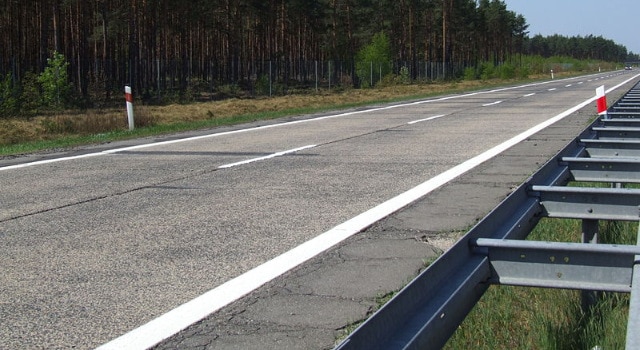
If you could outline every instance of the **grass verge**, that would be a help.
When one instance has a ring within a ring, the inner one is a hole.
[[[304,94],[283,96],[270,98],[234,99],[219,101],[164,105],[160,106],[135,104],[136,129],[128,132],[127,119],[123,104],[122,108],[107,108],[77,111],[48,112],[40,115],[27,118],[0,119],[0,156],[9,156],[93,144],[194,130],[211,128],[257,121],[379,104],[427,98],[439,95],[457,93],[532,81],[536,79],[529,80],[504,80],[445,82],[426,84],[398,85],[368,89],[352,89],[341,91],[322,91]]]
[[[491,286],[446,345],[445,349],[555,349],[559,350],[592,349],[598,346],[602,349],[624,349],[629,307],[629,295],[625,293],[599,293],[596,304],[586,310],[582,309],[582,295],[581,291],[505,286]],[[529,240],[576,242],[581,241],[581,220],[542,219],[530,235]],[[637,223],[610,222],[600,222],[600,243],[636,245]]]

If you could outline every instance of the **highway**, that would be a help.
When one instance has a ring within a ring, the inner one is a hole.
[[[155,139],[151,138],[38,155],[0,160],[0,269],[0,349],[95,348],[121,336],[303,244],[473,158],[593,98],[598,86],[612,87],[622,83],[620,94],[639,80],[634,71],[609,73],[536,83],[409,102],[242,125]],[[584,126],[595,113],[595,102],[592,113],[583,112]],[[312,252],[305,249],[306,256],[321,254],[323,248]],[[374,223],[360,222],[363,229]],[[460,212],[464,210],[461,200],[457,200]],[[366,218],[385,216],[379,213]]]

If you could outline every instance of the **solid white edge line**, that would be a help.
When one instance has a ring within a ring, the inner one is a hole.
[[[538,132],[595,101],[595,96],[589,99],[487,151],[456,166],[397,196],[353,218],[269,261],[237,277],[129,332],[97,348],[97,350],[135,350],[148,349],[253,291],[268,282],[352,236],[378,221],[449,182]],[[639,76],[637,75],[632,78],[611,88],[606,92],[611,92]]]

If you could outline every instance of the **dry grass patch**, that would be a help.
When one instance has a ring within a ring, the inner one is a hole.
[[[196,102],[185,104],[155,105],[145,105],[138,101],[134,104],[136,128],[151,126],[167,126],[205,121],[223,120],[228,124],[232,118],[243,116],[238,122],[253,118],[257,119],[266,117],[265,113],[284,112],[280,115],[303,113],[312,111],[325,110],[397,100],[416,98],[439,94],[472,90],[494,85],[512,83],[516,81],[495,81],[490,83],[479,81],[465,81],[425,84],[396,85],[379,87],[373,89],[315,90],[298,91],[294,94],[283,96],[251,98],[242,99],[235,98],[218,101]],[[99,108],[80,111],[52,112],[26,119],[0,119],[0,146],[8,146],[24,143],[53,140],[71,136],[97,135],[117,131],[126,131],[128,127],[124,101],[121,108]]]
[[[272,97],[268,98],[240,99],[235,98],[221,101],[201,102],[186,104],[174,104],[166,106],[145,106],[146,110],[154,116],[159,124],[167,124],[185,121],[195,121],[216,118],[228,118],[233,116],[300,109],[320,109],[343,105],[361,104],[369,102],[390,100],[413,96],[422,96],[441,93],[459,89],[470,89],[482,87],[486,83],[478,82],[417,85],[402,85],[371,89],[351,89],[340,92],[332,92],[324,90],[311,93]]]
[[[38,125],[34,125],[34,123],[29,121],[18,119],[12,119],[4,120],[0,119],[0,144],[15,144],[39,139],[42,133],[42,132]]]

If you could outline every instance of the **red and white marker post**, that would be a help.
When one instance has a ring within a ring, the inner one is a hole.
[[[133,98],[132,91],[130,86],[125,86],[125,96],[127,112],[128,120],[129,130],[133,130],[134,128],[134,117],[133,102]]]
[[[607,110],[607,104],[605,90],[604,86],[601,86],[596,89],[597,105],[597,109],[598,115],[602,115],[604,119],[608,119]]]

